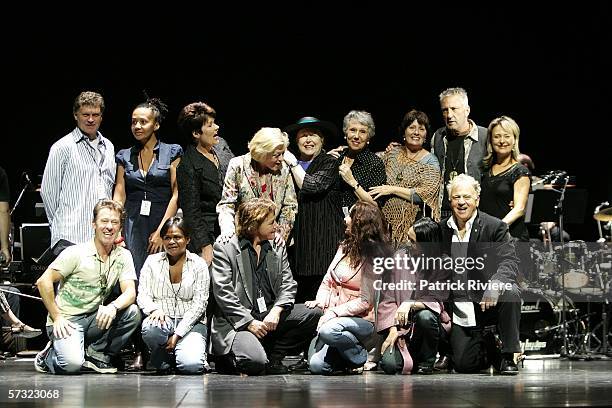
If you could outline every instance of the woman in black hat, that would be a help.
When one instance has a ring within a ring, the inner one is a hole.
[[[338,244],[344,235],[343,214],[339,201],[334,199],[330,192],[338,176],[338,163],[335,158],[325,153],[322,147],[326,136],[331,139],[337,132],[335,127],[331,122],[321,121],[314,117],[304,117],[284,130],[294,136],[299,153],[299,159],[289,152],[285,156],[285,160],[290,169],[298,191],[298,213],[295,221],[293,238],[295,243],[294,253],[291,259],[291,268],[298,283],[297,303],[314,298],[322,278],[333,258]]]

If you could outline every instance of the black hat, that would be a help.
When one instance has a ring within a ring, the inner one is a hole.
[[[285,127],[284,131],[288,133],[296,132],[301,129],[306,128],[314,128],[318,129],[322,132],[324,137],[329,138],[333,138],[337,137],[338,132],[336,127],[333,123],[326,121],[322,121],[314,117],[310,116],[306,116],[301,118],[294,124]]]

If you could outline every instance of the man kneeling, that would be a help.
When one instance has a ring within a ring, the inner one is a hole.
[[[140,312],[134,303],[136,274],[130,251],[114,244],[117,234],[121,229],[124,212],[121,204],[111,200],[100,200],[93,210],[94,239],[90,242],[69,247],[63,251],[36,282],[44,303],[49,313],[46,326],[50,342],[35,358],[35,368],[38,372],[60,374],[80,373],[82,367],[101,373],[115,373],[117,369],[110,362],[120,351],[140,322]],[[120,285],[121,295],[106,306],[104,302],[118,281]],[[60,281],[58,292],[54,300],[54,285]]]
[[[302,304],[294,305],[297,286],[290,270],[285,247],[273,244],[278,226],[275,219],[276,205],[268,199],[259,198],[240,204],[236,218],[237,234],[226,243],[215,243],[212,274],[212,282],[216,303],[212,324],[212,351],[217,356],[216,369],[222,373],[243,373],[251,375],[266,374],[284,374],[289,370],[281,362],[288,351],[302,347],[314,337],[316,326],[321,313],[320,309],[308,309]]]

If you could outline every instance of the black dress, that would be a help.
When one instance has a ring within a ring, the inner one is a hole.
[[[294,246],[294,255],[292,259],[292,271],[299,283],[298,290],[300,297],[309,300],[313,299],[322,278],[325,274],[336,252],[339,242],[343,238],[345,229],[342,210],[337,195],[329,194],[338,177],[338,163],[336,159],[322,151],[312,162],[307,169],[302,188],[298,190],[298,212],[295,220],[293,232]],[[302,279],[312,277],[316,279]]]
[[[515,163],[514,165],[495,176],[491,174],[491,169],[484,173],[481,183],[481,192],[479,209],[490,215],[494,216],[501,219],[511,210],[510,203],[514,198],[514,184],[520,177],[531,177],[529,170],[524,166],[519,163]],[[524,221],[524,215],[513,222],[509,227],[509,231],[512,237],[516,238],[520,241],[529,241],[529,234]]]

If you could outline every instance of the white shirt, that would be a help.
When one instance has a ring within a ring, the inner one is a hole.
[[[466,222],[464,235],[462,239],[459,234],[459,229],[452,215],[448,220],[447,224],[453,231],[451,250],[451,255],[453,259],[463,257],[467,257],[468,245],[470,239],[472,226],[477,214],[477,209],[470,219]],[[461,301],[459,302],[454,302],[453,309],[453,323],[463,327],[472,327],[476,326],[476,319],[473,301]],[[458,280],[463,281],[467,286],[467,274],[461,274],[453,273],[453,281]],[[467,297],[467,291],[461,292],[460,295]]]
[[[138,290],[137,304],[147,316],[159,308],[169,317],[183,319],[175,328],[175,333],[182,337],[186,335],[198,321],[206,325],[206,310],[208,299],[210,281],[208,267],[205,261],[199,256],[187,251],[186,259],[183,266],[181,282],[173,285],[170,280],[169,269],[169,263],[165,252],[158,253],[148,256],[142,268]]]
[[[98,132],[95,147],[77,126],[71,133],[54,143],[50,150],[43,176],[41,187],[41,196],[45,207],[45,211],[51,227],[51,245],[57,243],[61,238],[76,244],[88,242],[94,235],[92,224],[94,207],[100,198],[111,198],[115,180],[116,168],[114,147],[112,143]]]

